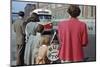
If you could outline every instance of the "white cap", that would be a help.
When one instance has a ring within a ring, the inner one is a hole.
[[[37,13],[39,15],[40,14],[47,15],[51,15],[51,11],[47,9],[36,9],[31,12],[30,13],[30,17],[32,13]]]

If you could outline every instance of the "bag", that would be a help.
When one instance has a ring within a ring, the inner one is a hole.
[[[56,36],[56,32],[54,32],[53,36],[50,42],[50,46],[48,46],[47,56],[50,61],[55,61],[59,59],[58,55],[59,51],[58,48],[59,50],[59,44],[57,43],[52,42],[54,41],[54,37]]]

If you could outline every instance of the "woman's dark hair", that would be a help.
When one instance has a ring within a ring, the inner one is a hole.
[[[79,16],[81,11],[78,5],[70,5],[67,11],[70,15],[70,16],[75,18]]]
[[[36,13],[32,13],[31,15],[32,16],[28,18],[27,22],[39,22],[39,17]]]
[[[18,15],[22,17],[24,17],[24,12],[23,11],[19,11]]]

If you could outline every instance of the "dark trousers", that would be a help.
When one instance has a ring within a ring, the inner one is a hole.
[[[20,66],[24,65],[24,55],[25,49],[25,45],[21,45],[17,44],[17,65]]]

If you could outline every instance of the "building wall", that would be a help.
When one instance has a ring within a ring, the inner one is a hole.
[[[67,10],[69,5],[65,4],[61,4],[47,3],[39,3],[35,4],[27,4],[25,8],[25,12],[26,16],[25,17],[29,16],[29,14],[32,10],[40,8],[44,9],[48,9],[52,11],[53,20],[54,19],[64,19],[69,17],[69,13],[68,15]],[[95,6],[80,6],[81,12],[80,16],[79,17],[79,18],[86,19],[95,19]]]
[[[36,9],[36,5],[34,4],[27,4],[24,9],[25,13],[25,20],[28,20],[26,19],[30,16],[30,12],[35,9]]]
[[[64,4],[58,4],[44,3],[39,3],[39,8],[48,9],[50,9],[52,12],[52,16],[53,14],[54,19],[64,19],[69,17],[68,13],[67,12],[68,6],[70,5]],[[86,19],[95,19],[95,6],[85,6],[81,5],[81,7],[80,5],[81,13],[79,17],[79,18]]]

